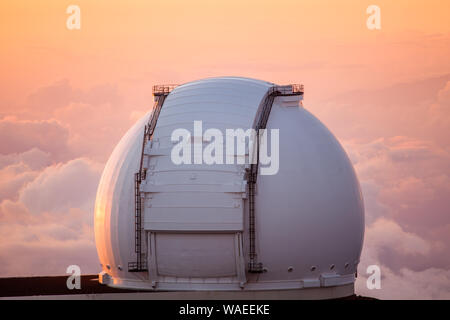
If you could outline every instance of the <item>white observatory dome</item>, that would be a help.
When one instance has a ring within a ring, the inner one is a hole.
[[[125,135],[115,149],[105,167],[98,189],[95,210],[95,238],[102,270],[99,281],[114,287],[160,291],[225,292],[235,298],[287,297],[302,298],[332,298],[353,294],[355,277],[363,242],[364,230],[364,207],[358,181],[351,163],[341,145],[327,128],[302,106],[303,86],[296,85],[280,86],[267,82],[244,78],[224,77],[196,81],[177,86],[158,86],[154,88],[155,108],[136,123]],[[178,164],[173,161],[174,146],[173,135],[175,130],[184,129],[191,133],[188,143],[200,142],[204,149],[210,142],[205,132],[222,132],[228,144],[226,129],[267,129],[271,157],[275,161],[276,129],[279,135],[277,168],[270,174],[263,174],[264,160],[261,155],[253,166],[246,161],[264,145],[263,140],[245,149],[243,159],[247,162],[241,164],[236,157],[228,164],[198,162]],[[200,121],[202,132],[194,131]]]

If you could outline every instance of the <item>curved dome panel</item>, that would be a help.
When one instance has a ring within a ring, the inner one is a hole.
[[[284,106],[281,97],[275,99],[267,126],[268,130],[279,129],[280,140],[279,149],[279,172],[274,175],[262,175],[258,177],[258,192],[256,198],[257,223],[259,251],[259,258],[269,271],[260,276],[262,280],[277,280],[281,278],[298,279],[320,279],[320,275],[339,275],[345,277],[339,281],[353,281],[362,247],[364,228],[364,209],[358,181],[348,157],[336,139],[324,125],[305,109]]]
[[[147,113],[130,129],[115,148],[106,165],[100,180],[96,198],[94,224],[97,250],[103,270],[115,278],[142,278],[142,275],[135,274],[127,272],[127,264],[134,259],[134,174],[138,171],[142,144],[143,131],[150,113]]]

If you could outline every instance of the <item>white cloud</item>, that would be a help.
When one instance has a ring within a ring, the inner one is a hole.
[[[450,235],[446,232],[450,227],[448,216],[450,205],[448,198],[450,191],[450,180],[444,168],[448,168],[450,158],[447,151],[429,142],[406,137],[379,138],[369,143],[359,143],[347,140],[344,144],[354,164],[360,180],[365,202],[367,222],[364,246],[356,287],[358,294],[385,299],[448,299],[450,295],[449,244]],[[382,275],[382,290],[369,290],[366,285],[367,275],[365,271],[368,266],[374,264],[380,266]]]
[[[71,208],[80,208],[86,211],[93,210],[93,203],[95,200],[95,195],[98,182],[101,172],[102,166],[87,159],[80,158],[61,164],[51,166],[42,171],[36,179],[29,183],[21,190],[19,198],[20,202],[27,206],[31,213],[36,214],[44,212],[65,212]]]
[[[366,285],[367,277],[360,272],[365,269],[359,267],[360,273],[356,283],[356,292],[360,295],[382,299],[440,299],[445,300],[450,299],[450,270],[431,268],[418,272],[410,270],[406,268],[402,269],[397,273],[392,272],[389,268],[381,265],[381,289],[377,289],[369,290]]]
[[[0,276],[19,276],[64,274],[67,266],[71,264],[76,264],[82,267],[82,271],[86,273],[94,273],[98,271],[98,260],[95,247],[93,229],[93,208],[96,190],[102,166],[87,159],[81,158],[64,163],[51,165],[39,171],[32,171],[34,175],[28,183],[20,189],[17,201],[9,199],[5,199],[0,202],[0,263],[2,267],[0,271]],[[24,170],[31,170],[26,165]]]
[[[379,250],[385,248],[389,248],[403,254],[415,254],[426,255],[430,250],[430,245],[424,240],[418,236],[412,233],[406,232],[395,222],[384,218],[380,218],[371,225],[366,228],[365,238],[366,246],[373,250]],[[379,251],[375,254],[379,257]]]

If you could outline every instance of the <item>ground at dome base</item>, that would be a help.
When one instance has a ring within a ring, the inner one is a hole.
[[[0,278],[0,299],[105,299],[153,299],[157,300],[162,299],[190,300],[201,299],[233,299],[237,296],[224,295],[216,292],[194,292],[199,296],[192,295],[193,292],[154,292],[122,289],[114,288],[100,284],[98,281],[98,275],[81,275],[81,289],[68,290],[66,283],[69,276],[49,276],[27,277]],[[376,300],[373,298],[360,296],[354,294],[339,298],[335,300]],[[270,299],[270,297],[258,296],[255,298],[264,299]],[[248,299],[253,297],[249,295],[240,298]],[[295,299],[292,296],[285,299]]]

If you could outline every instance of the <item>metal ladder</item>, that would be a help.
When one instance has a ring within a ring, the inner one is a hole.
[[[263,264],[257,260],[256,245],[255,197],[257,177],[258,173],[259,159],[260,130],[265,129],[267,124],[275,97],[280,96],[304,95],[304,86],[299,84],[290,84],[292,85],[278,86],[271,86],[263,98],[258,109],[255,121],[253,126],[256,132],[257,143],[256,144],[256,163],[252,163],[247,171],[248,196],[249,202],[249,257],[248,272],[253,273],[259,273],[264,272]]]
[[[142,198],[140,190],[141,181],[146,179],[146,169],[143,168],[144,152],[146,143],[152,140],[153,134],[163,105],[166,98],[169,94],[177,85],[159,85],[153,87],[153,94],[155,98],[155,102],[154,107],[148,122],[145,126],[142,143],[139,171],[135,175],[134,179],[135,183],[135,211],[134,215],[135,227],[135,243],[136,261],[130,262],[128,264],[128,272],[139,272],[148,271],[145,252],[143,252],[142,239]]]

